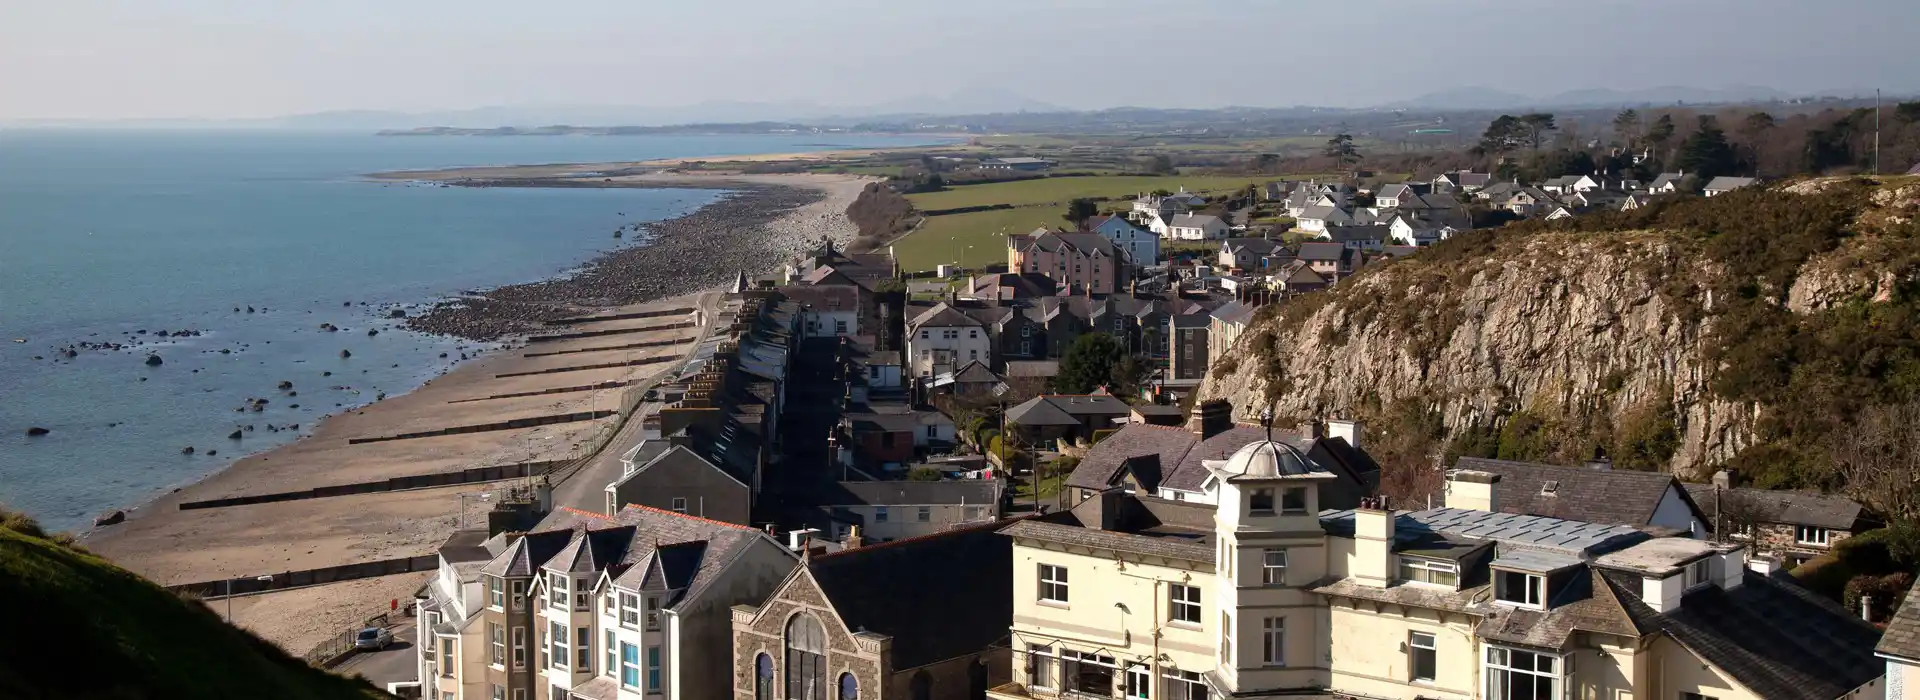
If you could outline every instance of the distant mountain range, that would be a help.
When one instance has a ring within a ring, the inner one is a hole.
[[[1690,104],[1753,103],[1808,97],[1843,97],[1872,96],[1872,89],[1828,90],[1811,94],[1793,94],[1765,86],[1736,85],[1722,88],[1702,88],[1682,86],[1666,86],[1629,90],[1601,88],[1578,89],[1545,96],[1533,96],[1477,86],[1448,89],[1382,105],[1387,108],[1450,110],[1488,110],[1527,107],[1588,107],[1669,106],[1683,103]]]

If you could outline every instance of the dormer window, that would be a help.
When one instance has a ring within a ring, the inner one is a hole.
[[[1686,565],[1683,591],[1706,585],[1711,582],[1710,569],[1711,559],[1702,559]]]
[[[1274,490],[1270,488],[1255,488],[1249,490],[1249,514],[1255,516],[1270,516],[1275,514],[1275,497]]]
[[[1543,610],[1545,581],[1540,575],[1508,570],[1494,570],[1496,589],[1496,602]]]
[[[1457,589],[1459,582],[1459,568],[1456,562],[1405,556],[1399,557],[1399,579],[1411,583],[1428,584]]]

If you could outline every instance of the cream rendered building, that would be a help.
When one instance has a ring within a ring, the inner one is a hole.
[[[1482,471],[1449,474],[1448,508],[1395,512],[1373,501],[1358,509],[1319,511],[1320,491],[1335,480],[1328,469],[1286,443],[1260,441],[1208,467],[1218,481],[1221,506],[1170,501],[1109,489],[1067,511],[1015,523],[1002,531],[1014,540],[1014,613],[1010,634],[1014,681],[990,690],[993,699],[1115,697],[1176,699],[1234,697],[1481,698],[1540,700],[1685,700],[1882,698],[1882,665],[1872,652],[1879,633],[1846,611],[1789,583],[1746,571],[1744,547],[1678,537],[1656,537],[1640,529],[1500,512],[1499,476]]]

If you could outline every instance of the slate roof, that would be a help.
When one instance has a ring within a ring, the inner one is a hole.
[[[1734,488],[1727,491],[1741,500],[1742,516],[1764,522],[1818,527],[1840,530],[1851,530],[1857,526],[1863,510],[1858,503],[1841,496],[1801,491],[1781,491],[1747,488]],[[1712,484],[1686,484],[1685,488],[1709,520],[1717,515],[1714,488]]]
[[[1875,649],[1877,653],[1911,660],[1920,661],[1920,604],[1916,604],[1916,600],[1920,600],[1920,583],[1916,583],[1914,587],[1909,591],[1892,618],[1888,621],[1881,639]]]
[[[1236,324],[1244,324],[1251,320],[1257,308],[1236,300],[1215,309],[1209,316],[1220,320],[1225,323]]]
[[[1658,189],[1670,183],[1675,184],[1685,176],[1681,173],[1659,173],[1649,185],[1650,189]]]
[[[1534,463],[1461,457],[1454,467],[1499,474],[1498,499],[1501,512],[1560,518],[1607,525],[1646,526],[1669,489],[1676,489],[1702,522],[1711,522],[1671,474],[1622,470],[1605,470]],[[1554,486],[1550,493],[1547,488],[1550,481]]]
[[[790,300],[816,311],[853,311],[859,309],[859,297],[860,287],[832,285],[808,286],[789,285],[778,290]]]
[[[812,557],[805,566],[848,630],[892,635],[893,668],[908,669],[951,658],[980,653],[1003,641],[1012,622],[1014,572],[1011,539],[998,535],[1004,520],[929,535],[850,549]],[[929,605],[929,601],[966,601],[962,604]]]
[[[1178,329],[1207,329],[1210,325],[1210,315],[1206,313],[1176,314],[1171,319],[1172,327]]]
[[[1216,225],[1225,225],[1217,216],[1202,214],[1183,213],[1175,216],[1168,223],[1169,227],[1192,228],[1201,228]]]
[[[914,481],[889,481],[837,482],[818,496],[815,502],[828,506],[851,505],[993,505],[1000,501],[1002,480],[964,479],[960,480],[924,482]]]
[[[1000,531],[1010,537],[1022,537],[1074,546],[1106,549],[1143,555],[1172,558],[1210,565],[1214,562],[1213,518],[1216,508],[1212,505],[1117,493],[1110,502],[1098,497],[1082,501],[1069,510],[1020,521]],[[1101,529],[1099,509],[1110,506],[1116,510],[1111,516],[1112,529]]]
[[[555,511],[482,571],[491,575],[524,576],[560,560],[577,572],[603,571],[623,586],[633,581],[621,576],[638,567],[637,575],[645,575],[647,568],[639,566],[654,560],[658,550],[673,550],[657,557],[668,583],[680,583],[665,604],[670,609],[697,596],[755,541],[768,536],[757,529],[638,505],[629,505],[613,516],[565,508]],[[590,561],[596,568],[578,569],[577,562]],[[521,557],[516,552],[530,550],[531,556]],[[705,543],[695,548],[687,543]],[[496,566],[508,573],[496,573]]]
[[[1332,261],[1339,260],[1348,255],[1347,250],[1343,245],[1333,242],[1305,242],[1300,245],[1299,253],[1297,257],[1302,260],[1315,261]]]
[[[939,327],[975,327],[982,326],[981,322],[957,310],[943,302],[935,305],[916,316],[908,323],[908,327],[915,329],[926,326]]]
[[[1091,448],[1066,481],[1067,486],[1099,490],[1110,487],[1130,458],[1155,454],[1162,474],[1162,487],[1175,490],[1197,492],[1210,474],[1202,462],[1210,460],[1224,460],[1245,445],[1266,438],[1265,428],[1240,424],[1204,440],[1187,428],[1134,423],[1126,425]],[[1275,440],[1291,444],[1310,456],[1318,440],[1304,439],[1297,430],[1276,429],[1273,434]],[[1340,458],[1353,460],[1353,466],[1363,471],[1375,469],[1355,452],[1345,452]],[[1365,477],[1345,469],[1322,464],[1322,468],[1356,481],[1364,481]]]
[[[1307,219],[1320,220],[1331,222],[1343,222],[1352,220],[1352,216],[1344,210],[1330,206],[1307,206],[1297,218],[1303,220]]]
[[[497,556],[482,569],[482,574],[511,578],[522,578],[532,576],[534,571],[543,565],[572,541],[572,533],[565,529],[543,532],[533,532],[512,541],[504,552]]]
[[[1281,245],[1279,241],[1263,238],[1230,238],[1223,242],[1223,251],[1236,256],[1243,254],[1257,256],[1262,256],[1270,253]]]
[[[1110,395],[1096,394],[1092,395],[1048,395],[1038,396],[1008,409],[1006,419],[1008,423],[1025,426],[1060,425],[1082,425],[1082,417],[1104,415],[1118,417],[1127,415],[1131,410],[1124,402]]]
[[[1639,628],[1664,632],[1706,661],[1719,668],[1760,697],[1783,700],[1831,700],[1883,675],[1886,669],[1872,650],[1881,633],[1844,609],[1786,580],[1746,571],[1741,585],[1730,591],[1711,585],[1686,593],[1679,608],[1665,613],[1656,612],[1639,600],[1640,578],[1623,572],[1606,571],[1603,576]]]
[[[1007,361],[1004,374],[1009,377],[1052,377],[1057,375],[1059,370],[1059,362],[1052,360],[1024,360],[1020,361]]]
[[[1710,181],[1703,189],[1709,191],[1721,191],[1750,186],[1756,184],[1758,180],[1754,178],[1741,177],[1719,176]]]
[[[1575,633],[1582,631],[1632,637],[1641,637],[1641,631],[1616,592],[1603,581],[1601,572],[1588,568],[1575,573],[1553,590],[1548,610],[1543,611],[1509,608],[1483,620],[1476,628],[1476,634],[1491,640],[1565,650]]]
[[[619,481],[624,482],[656,466],[670,467],[679,466],[701,469],[713,469],[721,472],[743,487],[747,487],[752,475],[738,464],[717,465],[686,446],[680,445],[671,445],[651,458],[644,461],[635,459],[636,471],[622,477]]]

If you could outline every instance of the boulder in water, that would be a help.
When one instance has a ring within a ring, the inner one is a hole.
[[[162,358],[156,354],[150,354],[144,361],[147,366],[159,366],[163,364]]]
[[[349,358],[352,356],[349,350],[344,349],[340,351],[340,358]]]
[[[43,436],[49,434],[51,430],[38,426],[26,428],[25,434],[30,437],[34,437]]]
[[[181,449],[181,454],[186,455],[191,455],[195,454],[195,448],[191,446],[186,446]]]
[[[114,525],[125,521],[126,515],[124,511],[120,510],[115,510],[96,518],[93,526],[100,527]]]
[[[285,380],[283,380],[278,383],[277,388],[283,391],[290,390],[293,386],[292,382]]]
[[[236,429],[230,433],[227,437],[230,440],[238,440],[242,439],[243,435],[243,431]]]

